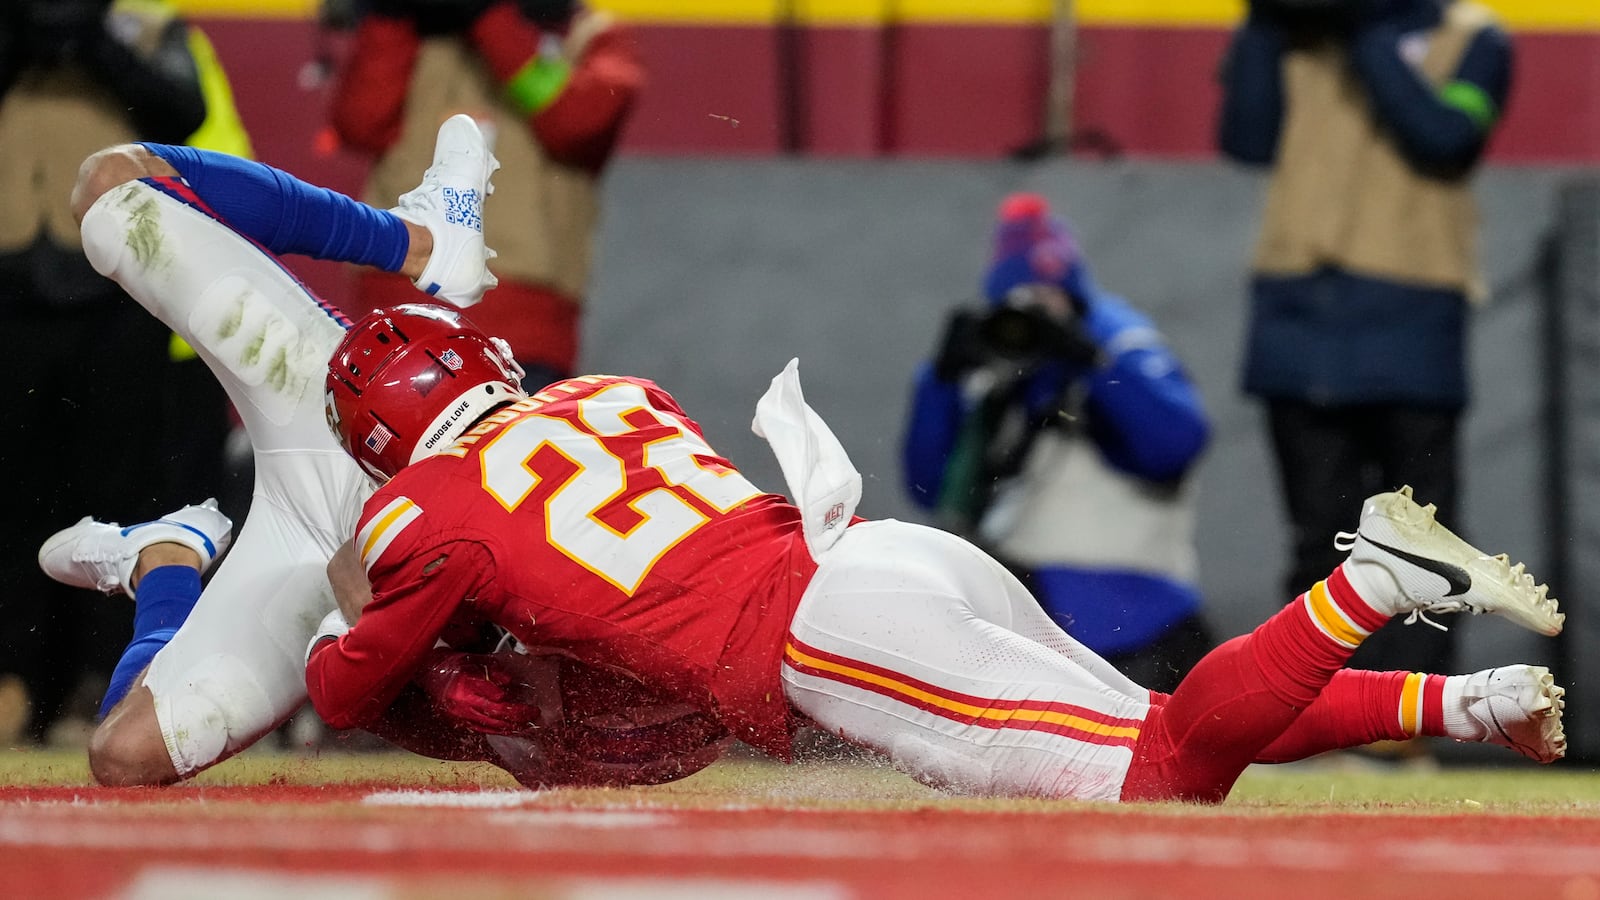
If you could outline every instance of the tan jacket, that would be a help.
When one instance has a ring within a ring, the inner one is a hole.
[[[1478,217],[1468,178],[1442,179],[1419,174],[1400,154],[1394,140],[1380,127],[1342,46],[1331,40],[1286,54],[1284,65],[1286,109],[1276,168],[1271,179],[1254,266],[1259,275],[1301,275],[1332,265],[1352,273],[1423,287],[1457,290],[1475,298],[1483,295],[1476,240]],[[1442,23],[1431,32],[1419,71],[1430,82],[1440,87],[1450,79],[1475,35],[1494,21],[1489,10],[1470,1],[1449,4]]]
[[[494,179],[495,190],[485,209],[485,242],[499,254],[492,267],[500,279],[547,286],[580,303],[590,270],[593,236],[598,216],[598,190],[591,174],[553,162],[544,154],[525,121],[500,101],[498,88],[472,51],[459,38],[443,37],[423,41],[407,96],[406,115],[398,142],[375,166],[368,184],[366,200],[379,207],[393,206],[400,194],[416,186],[420,174],[429,166],[438,125],[451,114],[465,112],[492,123],[493,149],[502,166]]]
[[[65,69],[46,72],[29,71],[0,100],[0,197],[6,197],[6,215],[0,217],[0,253],[17,251],[32,245],[42,232],[62,248],[79,247],[79,230],[71,215],[70,196],[80,165],[88,155],[111,145],[136,139],[130,121],[109,93],[84,73]]]

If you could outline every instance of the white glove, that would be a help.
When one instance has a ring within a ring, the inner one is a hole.
[[[350,626],[339,609],[334,607],[323,619],[306,649],[305,662],[308,663],[313,651],[319,643],[326,639],[338,639],[350,631]]]

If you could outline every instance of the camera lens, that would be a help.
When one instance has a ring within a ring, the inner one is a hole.
[[[980,335],[985,345],[996,355],[1010,359],[1026,359],[1037,355],[1040,351],[1040,339],[1043,314],[1036,310],[1007,307],[999,307],[989,314],[980,326]]]

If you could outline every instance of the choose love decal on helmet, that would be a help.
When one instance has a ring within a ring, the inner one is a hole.
[[[522,373],[505,341],[489,337],[454,309],[424,304],[409,304],[374,311],[355,323],[331,357],[326,383],[325,404],[328,423],[343,448],[369,473],[385,481],[406,466],[449,447],[475,421],[495,407],[527,396],[519,384]]]

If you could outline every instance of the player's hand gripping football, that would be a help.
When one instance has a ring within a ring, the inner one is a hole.
[[[638,680],[623,673],[583,664],[558,652],[535,648],[525,654],[503,650],[495,659],[516,675],[510,690],[517,696],[540,697],[538,707],[546,718],[518,735],[493,736],[487,740],[500,756],[496,762],[527,787],[538,789],[562,786],[609,787],[658,784],[686,777],[713,763],[734,738],[715,717],[686,704],[665,699]]]
[[[541,721],[539,704],[513,697],[514,674],[492,654],[475,654],[437,648],[429,654],[414,680],[429,697],[440,713],[476,731],[487,734],[520,734]]]

